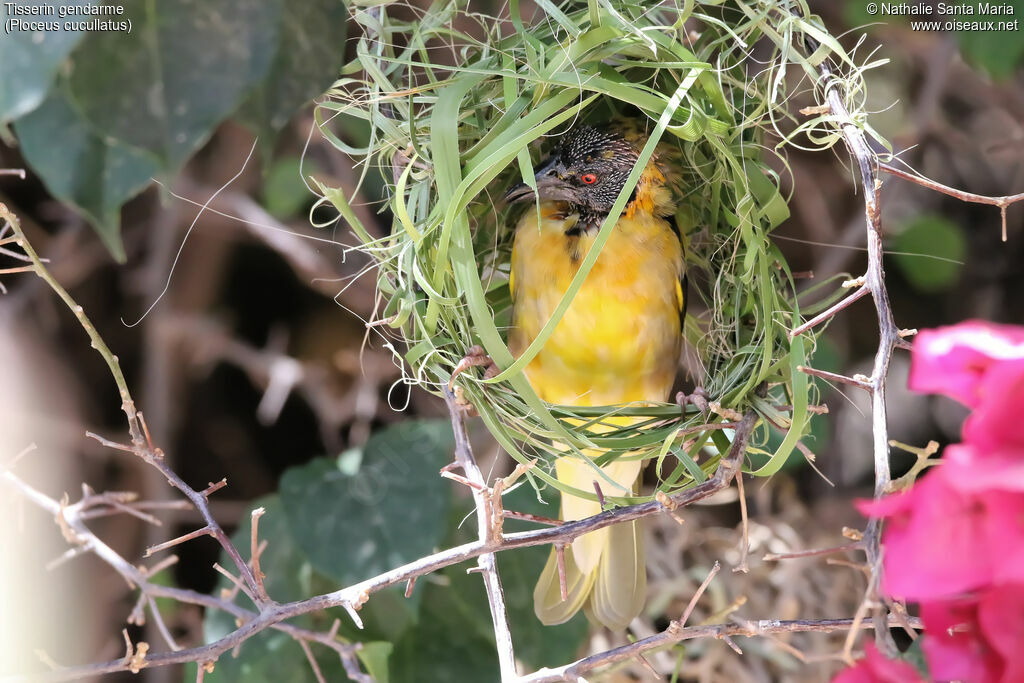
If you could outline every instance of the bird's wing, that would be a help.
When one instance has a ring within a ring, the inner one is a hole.
[[[688,276],[684,263],[681,268],[679,277],[676,283],[676,288],[677,306],[679,311],[680,329],[681,333],[685,331],[685,319],[689,298],[689,289]],[[680,242],[681,248],[683,244],[682,237],[674,215],[669,215],[666,219],[676,237]],[[685,258],[685,248],[683,254]]]

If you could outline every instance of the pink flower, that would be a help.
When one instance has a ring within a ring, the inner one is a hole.
[[[979,403],[964,423],[963,440],[987,451],[1014,452],[1015,457],[1024,460],[1024,416],[1020,413],[1024,402],[1024,358],[1010,361],[1001,361],[993,365],[975,389]]]
[[[866,656],[858,661],[856,665],[843,671],[833,679],[833,683],[917,683],[922,680],[914,666],[905,661],[888,659],[878,651],[872,642],[868,642],[865,652]]]
[[[963,681],[967,683],[1018,683],[1024,680],[1024,657],[1021,648],[1024,643],[1024,583],[994,587],[977,597],[922,603],[921,614],[926,630],[923,646],[931,676],[938,681]]]
[[[979,321],[968,321],[954,326],[922,331],[915,337],[909,383],[911,389],[925,393],[942,393],[973,407],[978,405],[982,397],[979,393],[979,384],[994,364],[1002,365],[1007,361],[1024,360],[1024,327],[1001,325]]]
[[[961,492],[979,494],[989,490],[1008,491],[1024,493],[1024,450],[997,448],[985,451],[974,445],[962,444],[954,444],[946,447],[943,453],[941,468],[944,472],[944,478],[954,487]]]
[[[912,600],[942,599],[998,581],[1024,581],[1024,495],[1002,491],[963,491],[949,475],[957,471],[944,464],[916,484],[910,491],[874,501],[859,501],[857,507],[865,515],[888,518],[883,538],[884,554],[883,590],[888,594]]]

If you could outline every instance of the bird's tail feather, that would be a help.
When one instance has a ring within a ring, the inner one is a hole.
[[[574,541],[570,552],[564,553],[567,599],[562,601],[557,564],[557,553],[552,550],[535,590],[535,612],[544,624],[564,623],[583,606],[591,618],[613,629],[621,630],[642,610],[646,587],[646,577],[642,531],[637,521],[604,528],[584,535]],[[564,457],[556,460],[556,473],[559,480],[580,490],[589,490],[597,476],[592,467],[576,458]],[[615,495],[632,492],[642,465],[641,461],[620,459],[602,468],[604,473],[623,489],[608,493]],[[568,521],[582,519],[601,512],[599,503],[563,493],[561,519]]]

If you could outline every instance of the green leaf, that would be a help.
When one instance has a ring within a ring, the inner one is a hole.
[[[420,616],[422,627],[408,630],[396,644],[390,662],[391,683],[418,683],[422,681],[444,681],[448,683],[475,683],[479,681],[495,681],[499,679],[499,670],[488,606],[482,581],[478,575],[466,575],[464,565],[457,565],[440,574],[445,583],[430,582],[425,588]]]
[[[123,262],[125,257],[120,235],[120,206],[142,190],[159,168],[156,160],[145,152],[97,135],[67,98],[65,89],[58,84],[40,106],[16,122],[14,127],[21,144],[21,150],[27,162],[37,172],[52,195],[64,202],[73,205],[93,223],[103,241],[116,259]]]
[[[357,655],[368,673],[376,683],[389,683],[390,679],[388,663],[395,646],[389,642],[364,642]]]
[[[265,3],[280,13],[274,21],[275,35],[269,44],[273,47],[269,71],[239,110],[239,118],[254,127],[267,140],[284,127],[298,108],[326,90],[339,74],[344,61],[347,20],[345,5],[339,0],[304,0],[300,2],[277,1]]]
[[[908,222],[892,241],[890,257],[912,286],[919,291],[928,293],[948,290],[957,283],[962,263],[957,263],[965,258],[967,243],[962,231],[958,225],[939,215],[927,214],[916,217]]]
[[[443,540],[450,487],[437,473],[440,468],[452,460],[453,442],[450,425],[444,420],[405,421],[373,435],[362,450],[361,462],[353,463],[351,454],[346,454],[344,469],[337,459],[322,458],[289,470],[282,477],[280,491],[292,536],[297,544],[309,557],[315,569],[342,585],[357,582],[428,554]]]
[[[928,636],[921,634],[899,658],[910,663],[916,668],[922,680],[927,681],[931,680],[930,674],[923,649],[923,641]]]
[[[483,582],[478,574],[467,574],[466,569],[476,563],[470,562],[448,568],[435,580],[426,584],[420,614],[420,624],[430,624],[430,628],[409,629],[396,644],[391,660],[392,682],[399,683],[423,681],[451,681],[455,683],[497,680],[499,676],[493,629]],[[506,599],[510,627],[517,657],[531,669],[562,664],[576,657],[588,634],[589,626],[582,612],[565,624],[548,628],[539,622],[533,610],[533,589],[544,565],[549,547],[534,547],[498,553],[498,564]],[[546,505],[538,500],[536,491],[526,483],[503,497],[508,509],[548,516],[556,515],[557,503]],[[446,540],[446,545],[455,545],[475,538],[475,524],[457,525],[472,512],[466,505],[450,516],[453,532]],[[506,529],[514,530],[520,523],[509,520]],[[549,494],[557,498],[557,492],[551,489]]]
[[[262,190],[263,205],[271,215],[283,219],[296,216],[302,213],[304,208],[313,202],[314,197],[303,181],[303,171],[308,175],[315,173],[315,169],[296,156],[276,160],[269,169]]]
[[[957,16],[951,18],[968,23],[981,23],[983,27],[988,21],[994,21],[997,28],[1002,24],[1005,28],[1001,30],[986,30],[960,31],[956,34],[963,55],[968,62],[986,72],[996,79],[1008,79],[1016,73],[1024,58],[1024,42],[1021,38],[1019,19],[1024,12],[1024,0],[1003,0],[999,2],[978,3],[984,5],[1010,8],[1012,15],[994,15]]]
[[[60,65],[86,33],[79,31],[65,31],[60,24],[64,22],[58,17],[9,15],[6,4],[0,2],[0,22],[6,29],[9,18],[48,24],[50,30],[20,30],[15,28],[0,41],[0,124],[13,120],[33,110],[42,103],[54,80]],[[54,2],[39,0],[21,0],[15,4],[21,8],[44,7],[55,8]],[[69,0],[61,3],[60,7],[76,7],[93,5],[89,0]]]
[[[47,110],[16,127],[32,165],[56,197],[75,204],[94,224],[111,251],[121,260],[118,213],[122,204],[148,184],[153,175],[172,176],[225,119],[245,103],[241,116],[270,138],[304,102],[326,89],[339,71],[343,57],[346,9],[337,0],[310,0],[299,3],[282,0],[207,0],[203,2],[152,2],[148,0],[125,0],[117,20],[131,22],[131,31],[93,31],[84,36],[61,31],[11,35],[0,44],[0,122],[26,113],[38,106]],[[66,89],[42,102],[57,69],[66,59]],[[80,0],[61,6],[93,4]]]
[[[275,23],[279,18],[278,2],[259,0],[205,0],[201,2],[151,2],[147,0],[123,0],[124,18],[133,22],[131,32],[91,32],[71,57],[70,87],[75,103],[99,134],[148,151],[161,161],[161,168],[169,174],[177,170],[268,72],[273,52],[264,47],[275,40]]]

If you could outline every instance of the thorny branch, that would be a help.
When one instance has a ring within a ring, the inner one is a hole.
[[[861,287],[812,323],[816,324],[833,315],[865,293],[870,293],[874,303],[879,326],[879,341],[870,378],[851,378],[847,381],[868,391],[871,395],[874,470],[875,474],[874,495],[877,499],[886,492],[890,479],[886,400],[886,380],[892,353],[902,338],[894,320],[884,279],[881,222],[878,191],[881,184],[877,177],[877,158],[847,108],[841,80],[835,76],[826,59],[819,65],[826,103],[838,121],[846,145],[858,168],[864,200],[867,237],[867,268],[864,275],[856,281]],[[881,520],[871,519],[865,531],[863,545],[870,570],[870,580],[863,607],[871,607],[876,642],[882,651],[891,657],[898,656],[898,651],[890,633],[885,607],[879,596],[882,567]],[[806,325],[794,330],[794,334],[804,331],[810,327]],[[808,49],[812,51],[818,47],[808,40]],[[855,637],[855,630],[850,630],[850,638]]]
[[[869,292],[873,300],[879,325],[879,342],[874,361],[871,377],[838,375],[801,367],[802,372],[862,388],[871,394],[874,469],[875,473],[874,497],[879,498],[890,490],[889,447],[886,402],[886,380],[893,349],[908,346],[903,338],[913,334],[913,330],[900,330],[895,324],[884,279],[881,223],[878,174],[880,170],[964,201],[996,206],[1001,210],[1002,238],[1006,239],[1006,207],[1024,199],[1024,193],[1009,196],[989,197],[958,190],[878,161],[862,130],[854,120],[846,106],[842,83],[826,60],[819,65],[826,103],[823,107],[835,116],[849,152],[857,164],[864,199],[867,237],[867,268],[864,275],[843,285],[859,287],[854,292],[811,320],[793,329],[790,336],[794,337],[829,319]],[[858,546],[866,552],[870,574],[869,586],[855,622],[859,623],[867,610],[871,610],[876,643],[887,656],[894,657],[899,653],[889,631],[891,622],[879,592],[882,570],[881,519],[871,519]],[[857,628],[852,628],[844,650],[849,654]],[[806,45],[811,53],[819,46],[809,38]]]
[[[460,408],[452,391],[445,387],[444,398],[450,414],[454,433],[456,463],[462,468],[469,480],[478,485],[471,488],[476,508],[480,542],[487,543],[501,543],[503,521],[500,484],[493,489],[488,488],[485,480],[475,461],[465,424],[465,411]],[[509,626],[504,594],[498,572],[495,553],[491,552],[479,555],[476,562],[483,577],[496,640],[500,671],[502,680],[513,680],[517,675],[513,643]]]
[[[680,622],[673,622],[660,633],[605,652],[586,657],[570,664],[553,669],[543,669],[532,675],[521,678],[518,683],[552,683],[560,681],[579,681],[584,674],[597,668],[636,657],[644,652],[672,645],[681,641],[696,638],[711,637],[725,640],[732,636],[763,636],[771,634],[814,631],[824,633],[849,630],[858,626],[853,619],[833,619],[829,620],[763,620],[756,622],[736,620],[740,623],[683,627]],[[906,617],[905,621],[913,628],[921,629],[920,619]],[[894,627],[902,623],[894,615],[889,621]]]

